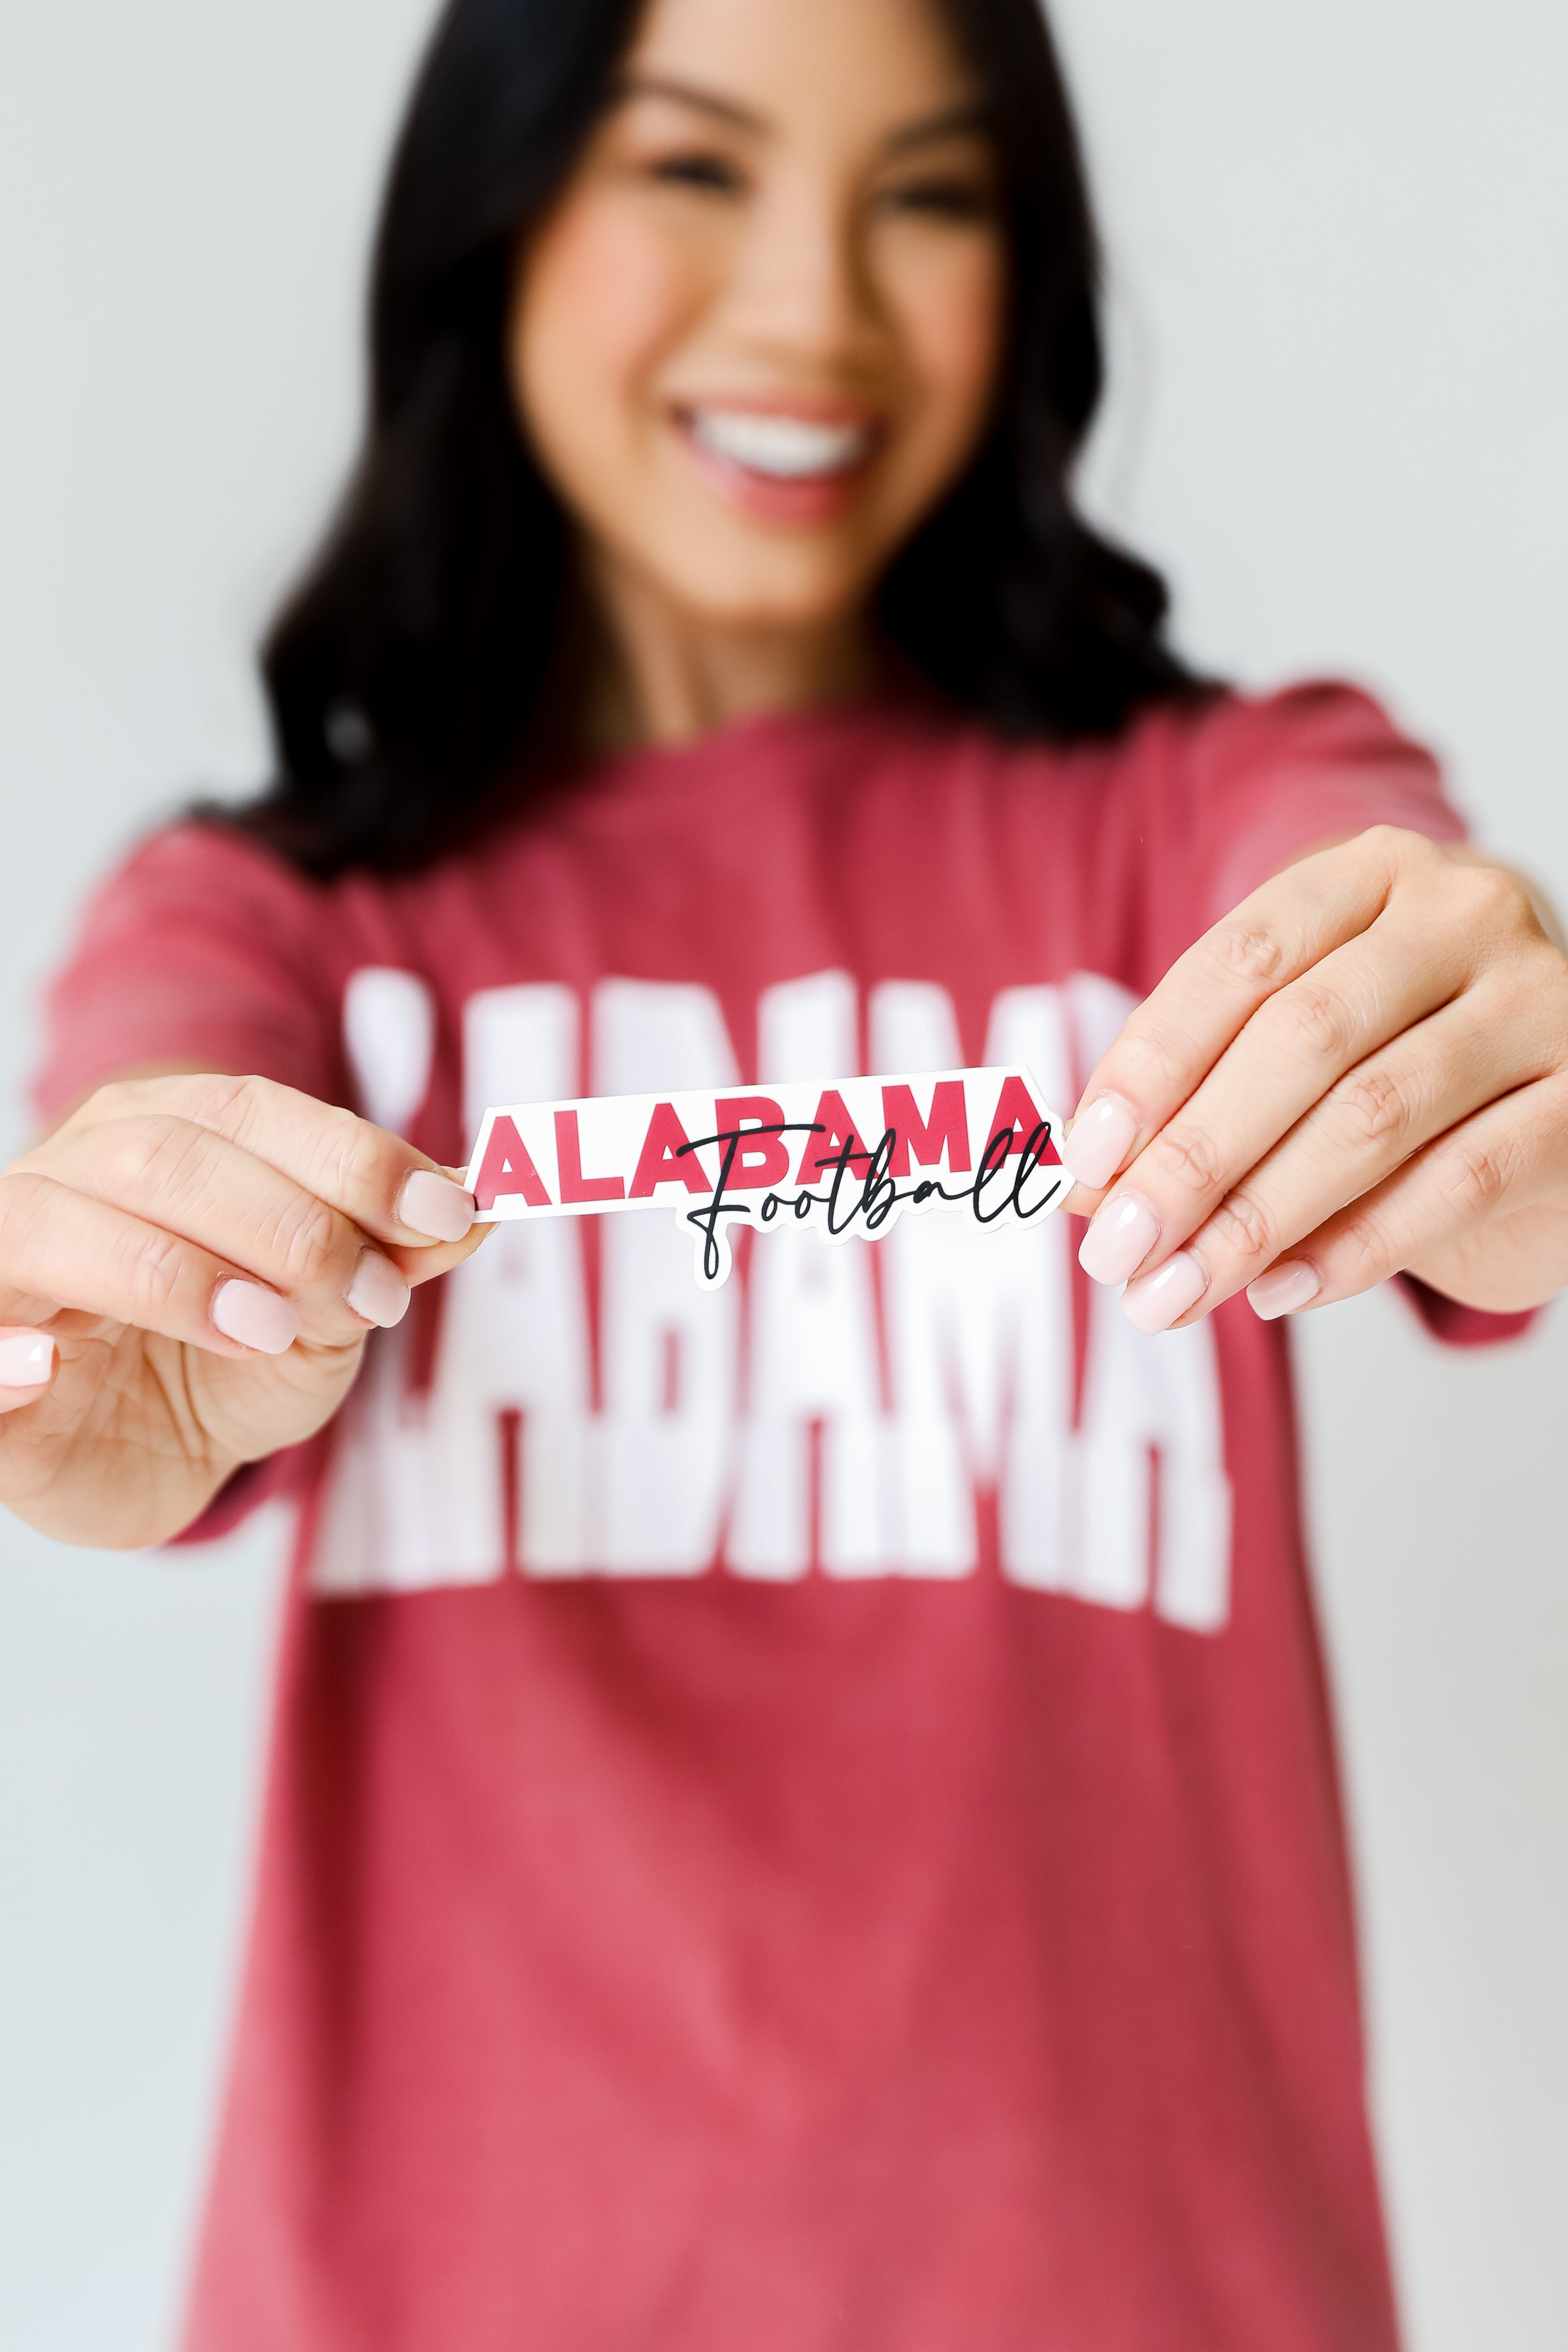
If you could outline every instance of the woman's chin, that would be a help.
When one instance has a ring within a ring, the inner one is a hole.
[[[843,530],[782,536],[727,520],[716,530],[714,517],[691,514],[681,532],[659,536],[658,557],[643,567],[643,577],[693,620],[727,634],[819,634],[852,627],[863,610],[881,565],[877,555]],[[680,550],[680,561],[669,562],[671,550]]]
[[[667,592],[693,622],[720,635],[760,640],[799,638],[814,640],[853,629],[864,603],[863,583],[858,572],[851,578],[791,583],[730,576],[667,584]]]

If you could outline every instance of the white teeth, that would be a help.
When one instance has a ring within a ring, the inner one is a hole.
[[[711,451],[751,471],[789,480],[837,475],[862,458],[871,446],[871,429],[861,425],[827,425],[786,415],[698,409],[692,413],[691,426],[695,438]]]

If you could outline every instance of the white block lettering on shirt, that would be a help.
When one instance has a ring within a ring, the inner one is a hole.
[[[1228,1607],[1231,1500],[1224,1466],[1222,1420],[1214,1335],[1208,1321],[1151,1339],[1136,1331],[1123,1314],[1117,1294],[1092,1285],[1083,1402],[1082,1517],[1068,1589],[1087,1600],[1123,1609],[1140,1608],[1150,1596],[1152,1536],[1158,1555],[1154,1597],[1156,1613],[1193,1631],[1215,1631],[1226,1622]],[[1128,992],[1096,975],[1077,975],[1069,986],[1083,1071],[1091,1070],[1117,1034],[1135,1002]],[[1156,1454],[1160,1470],[1158,1524],[1151,1528],[1151,1476]]]
[[[433,1066],[435,1036],[435,1004],[429,984],[413,972],[389,967],[365,967],[352,972],[346,985],[343,1006],[344,1045],[362,1116],[393,1133],[405,1134],[427,1096]]]
[[[692,1278],[692,1244],[674,1215],[682,1189],[668,1188],[671,1213],[606,1218],[601,1225],[601,1415],[597,1427],[597,1490],[602,1508],[599,1552],[605,1571],[620,1575],[696,1574],[709,1568],[717,1555],[734,1445],[740,1301],[738,1283],[704,1290]],[[595,989],[591,1014],[591,1088],[601,1095],[736,1089],[740,1075],[717,998],[706,988],[612,980]]]
[[[884,1245],[885,1323],[894,1417],[891,1450],[898,1500],[896,1558],[907,1574],[962,1575],[977,1565],[976,1488],[996,1491],[1003,1571],[1018,1582],[1051,1589],[1059,1580],[1072,1369],[1071,1307],[1062,1221],[992,1234],[956,1217],[905,1221]],[[870,1047],[875,1066],[914,1069],[958,1067],[964,1057],[955,1012],[946,992],[927,982],[883,984],[870,999]],[[1030,1066],[1051,1101],[1067,1098],[1061,1005],[1055,990],[1006,991],[993,1008],[984,1053]]]
[[[1228,1617],[1230,1518],[1213,1336],[1207,1325],[1151,1341],[1131,1329],[1113,1293],[1092,1291],[1081,1431],[1072,1432],[1073,1345],[1068,1223],[983,1234],[953,1218],[907,1219],[885,1243],[826,1249],[812,1234],[775,1232],[752,1246],[748,1282],[701,1292],[672,1213],[606,1221],[600,1232],[600,1411],[593,1409],[582,1227],[569,1220],[505,1228],[449,1280],[431,1393],[407,1394],[408,1327],[379,1337],[339,1429],[313,1575],[319,1591],[399,1591],[495,1579],[508,1561],[507,1493],[517,1496],[516,1563],[532,1576],[701,1574],[716,1560],[745,1578],[797,1580],[816,1558],[828,1575],[966,1576],[977,1565],[977,1493],[996,1493],[1001,1572],[1014,1583],[1124,1610],[1144,1606],[1190,1630],[1216,1631]],[[578,999],[555,983],[484,991],[465,1010],[465,1107],[469,1136],[488,1101],[739,1085],[737,1060],[716,996],[701,986],[607,980],[593,992],[588,1073],[580,1067]],[[1064,1102],[1119,1027],[1134,1000],[1113,982],[1081,974],[1068,987],[1005,990],[992,1006],[983,1058],[1032,1067],[1048,1098]],[[434,1023],[413,974],[356,975],[350,1049],[362,1099],[389,1123],[425,1089]],[[758,1005],[759,1084],[859,1070],[857,991],[848,974],[830,971],[767,992]],[[938,985],[915,981],[883,983],[867,1004],[870,1067],[953,1068],[964,1062],[952,1001]],[[742,1324],[748,1336],[744,1383],[737,1378]]]
[[[812,1427],[821,1427],[819,1551],[825,1572],[848,1577],[883,1572],[887,1562],[881,1474],[880,1391],[873,1296],[867,1244],[858,1240],[832,1248],[810,1234],[778,1231],[753,1244],[748,1286],[749,1324],[748,1379],[737,1497],[727,1546],[727,1561],[737,1574],[788,1580],[805,1574],[811,1558]],[[860,1071],[856,987],[848,974],[828,971],[768,990],[758,1006],[758,1084]]]

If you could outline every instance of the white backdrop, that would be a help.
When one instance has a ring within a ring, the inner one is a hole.
[[[1548,1],[1371,0],[1058,0],[1108,226],[1115,393],[1089,470],[1095,503],[1173,573],[1184,644],[1201,661],[1257,683],[1327,668],[1367,680],[1443,752],[1479,826],[1567,898],[1568,461],[1561,385],[1568,379],[1568,16]],[[10,847],[0,953],[0,1142],[21,1137],[35,988],[89,879],[138,826],[194,789],[248,787],[265,758],[249,650],[269,602],[335,484],[353,432],[361,253],[388,129],[430,0],[0,0],[0,783]],[[1376,2106],[1413,2352],[1557,2352],[1568,2339],[1568,1564],[1560,1467],[1568,1384],[1568,1312],[1527,1348],[1488,1360],[1447,1360],[1380,1297],[1310,1320],[1302,1340],[1313,1524],[1340,1698],[1366,1929]],[[158,2352],[167,2342],[205,2144],[240,1923],[277,1579],[277,1527],[205,1556],[118,1560],[61,1552],[0,1520],[0,2341],[18,2352]]]

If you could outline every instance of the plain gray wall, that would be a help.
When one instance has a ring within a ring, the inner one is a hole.
[[[1184,643],[1199,660],[1258,684],[1326,669],[1367,680],[1443,752],[1478,827],[1568,898],[1568,796],[1563,791],[1568,493],[1562,386],[1568,378],[1568,16],[1544,0],[1060,0],[1109,236],[1114,394],[1088,470],[1095,505],[1171,571]],[[21,1138],[37,977],[60,949],[84,886],[137,828],[194,788],[244,789],[265,760],[249,650],[264,613],[336,483],[354,427],[361,257],[383,146],[429,0],[0,0],[0,772],[10,855],[0,945],[0,1139]],[[1414,2352],[1559,2352],[1568,2339],[1563,2114],[1568,2107],[1568,1561],[1561,1473],[1568,1313],[1525,1348],[1484,1360],[1446,1358],[1381,1296],[1309,1320],[1301,1335],[1313,1524],[1340,1704],[1364,1904],[1376,2110]],[[0,2342],[21,2352],[155,2352],[168,2341],[210,2120],[242,1915],[277,1586],[277,1522],[210,1554],[126,1559],[64,1553],[0,1521]]]

